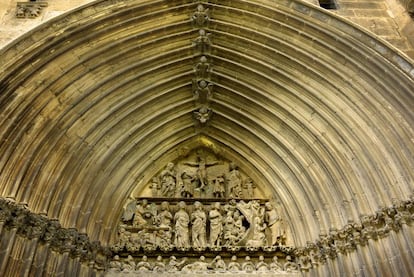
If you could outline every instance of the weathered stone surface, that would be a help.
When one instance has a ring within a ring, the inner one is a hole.
[[[123,214],[123,204],[134,199],[147,189],[152,193],[157,186],[150,186],[170,162],[189,155],[192,150],[203,147],[236,163],[253,182],[269,189],[269,198],[282,207],[288,221],[295,250],[289,267],[297,267],[313,276],[365,275],[406,276],[413,272],[412,251],[406,251],[413,236],[409,218],[399,203],[393,208],[394,199],[406,199],[412,192],[414,176],[413,114],[414,66],[410,60],[375,36],[344,20],[309,4],[294,0],[208,1],[208,27],[203,35],[191,18],[199,3],[190,0],[148,1],[135,0],[121,1],[100,1],[51,21],[0,52],[2,63],[0,70],[0,195],[11,197],[34,213],[53,219],[44,231],[42,222],[31,222],[24,210],[1,213],[0,224],[8,224],[1,239],[0,270],[5,276],[28,270],[32,246],[42,240],[48,257],[39,254],[34,271],[39,275],[60,275],[68,268],[82,276],[96,276],[107,254],[98,252],[98,240],[107,248],[117,241],[118,225]],[[359,24],[390,24],[368,13],[369,5],[362,9],[366,19]],[[195,264],[200,253],[194,252],[186,270],[205,267],[204,261]],[[206,55],[211,71],[194,70],[202,55]],[[203,103],[213,112],[210,118],[198,107],[194,87]],[[384,38],[392,39],[392,28],[367,26],[383,34]],[[192,84],[200,75],[212,89]],[[88,248],[84,236],[72,234],[74,228],[94,241]],[[248,269],[261,258],[256,256],[245,262]],[[399,13],[392,27],[401,26]],[[252,239],[248,245],[253,247],[262,240]],[[133,266],[136,261],[119,254]],[[191,198],[191,188],[181,196]],[[74,250],[73,242],[81,246]],[[184,181],[192,179],[184,174]]]

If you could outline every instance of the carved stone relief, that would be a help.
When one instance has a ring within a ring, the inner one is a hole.
[[[30,1],[28,2],[17,2],[16,11],[16,17],[19,18],[35,18],[39,16],[42,12],[43,8],[47,7],[48,6],[48,2],[44,1]]]
[[[293,255],[293,248],[286,246],[286,225],[282,215],[273,200],[266,198],[269,194],[263,186],[254,182],[236,163],[225,159],[205,148],[198,148],[183,157],[167,163],[136,196],[126,204],[119,226],[118,241],[111,247],[114,254],[112,270],[129,271],[134,260],[137,271],[168,271],[193,272],[226,271],[231,267],[233,271],[252,272],[257,271],[264,272],[270,270],[271,259],[277,254],[283,261],[287,255]],[[239,254],[247,257],[243,260],[236,261]],[[198,261],[192,257],[196,254],[202,255]],[[165,262],[169,258],[175,266]],[[126,267],[119,267],[120,259]],[[235,256],[231,261],[229,253]]]
[[[202,127],[211,119],[213,112],[211,106],[211,102],[213,95],[213,84],[210,79],[212,70],[212,66],[207,56],[211,53],[212,45],[212,34],[205,29],[209,27],[210,18],[209,9],[205,7],[201,2],[197,6],[196,10],[191,17],[191,19],[193,26],[197,31],[197,37],[193,39],[192,44],[194,51],[196,55],[201,55],[194,67],[194,72],[193,87],[192,91],[196,107],[193,112],[193,116],[196,121],[196,127]]]

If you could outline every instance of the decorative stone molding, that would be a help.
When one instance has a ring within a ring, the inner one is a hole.
[[[16,11],[16,17],[19,18],[34,18],[39,17],[42,12],[43,8],[47,7],[49,2],[37,0],[39,1],[21,2],[17,2]]]
[[[169,273],[177,273],[184,274],[188,273],[195,274],[223,273],[230,274],[262,274],[259,276],[268,276],[265,274],[290,274],[299,273],[298,264],[294,263],[289,255],[285,261],[280,261],[277,256],[269,257],[262,255],[256,258],[252,258],[248,255],[241,257],[234,255],[228,255],[224,257],[217,255],[215,257],[207,258],[205,256],[176,258],[175,256],[165,257],[160,256],[152,257],[143,256],[139,258],[135,258],[130,255],[126,257],[121,257],[116,255],[110,263],[109,275],[123,273],[160,273],[164,272]]]
[[[97,241],[91,242],[86,234],[80,233],[75,228],[63,228],[57,220],[50,219],[43,215],[32,213],[25,204],[21,204],[15,203],[13,199],[0,198],[0,223],[4,228],[11,229],[15,229],[17,234],[31,240],[35,239],[42,243],[47,245],[56,252],[63,253],[69,253],[72,258],[80,258],[80,260],[89,264],[93,264],[96,269],[102,270],[106,268],[107,259],[112,255],[109,249],[100,245]]]
[[[306,246],[302,247],[298,247],[293,251],[300,269],[306,271],[315,266],[326,263],[327,259],[334,259],[338,257],[338,254],[346,254],[355,251],[358,247],[365,246],[372,240],[376,240],[387,237],[392,232],[398,232],[402,229],[404,225],[411,225],[414,220],[414,195],[408,200],[400,200],[394,199],[392,207],[382,207],[373,215],[361,215],[359,222],[350,221],[341,229],[331,228],[328,234],[320,234],[319,238],[314,242],[308,242]]]

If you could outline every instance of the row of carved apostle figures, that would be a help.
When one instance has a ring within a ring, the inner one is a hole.
[[[277,256],[273,256],[272,258],[265,258],[264,256],[260,256],[257,258],[251,258],[250,256],[246,256],[243,261],[239,261],[238,257],[234,255],[226,261],[227,259],[223,258],[219,255],[213,258],[209,259],[202,256],[197,260],[193,260],[185,258],[179,260],[174,256],[170,256],[168,260],[164,260],[162,256],[158,256],[155,260],[150,259],[146,256],[143,256],[138,262],[130,255],[126,258],[122,259],[116,255],[110,263],[111,270],[116,271],[130,271],[128,272],[139,271],[168,272],[213,272],[245,272],[249,273],[254,272],[265,272],[280,273],[297,272],[299,267],[292,259],[291,256],[287,256],[284,262],[280,262]],[[268,259],[271,261],[266,261]]]
[[[164,250],[170,250],[174,248],[180,250],[203,250],[208,247],[214,250],[219,250],[223,247],[234,249],[244,246],[252,250],[256,250],[268,246],[283,244],[285,232],[281,226],[281,217],[269,201],[262,205],[256,200],[246,201],[231,201],[223,205],[218,202],[212,203],[208,208],[198,201],[189,207],[181,200],[176,206],[174,215],[169,203],[164,200],[158,208],[155,204],[149,205],[145,198],[136,208],[132,221],[131,229],[138,230],[134,232],[128,231],[128,224],[120,228],[119,235],[119,241],[115,246],[115,250],[121,251],[124,247],[128,250],[136,251],[141,248],[145,250],[154,250],[158,248]]]

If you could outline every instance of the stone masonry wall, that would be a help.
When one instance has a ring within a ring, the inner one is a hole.
[[[387,41],[412,58],[414,58],[414,22],[402,4],[397,0],[336,0],[339,7],[337,10],[332,10],[335,14],[342,16],[374,33],[383,39]]]
[[[91,2],[94,0],[56,0],[46,1],[48,6],[43,8],[39,16],[34,18],[16,18],[16,10],[17,2],[30,2],[27,0],[2,0],[0,7],[0,48],[2,48],[9,43],[24,33],[29,31],[44,22],[52,18],[60,15],[70,10]]]

